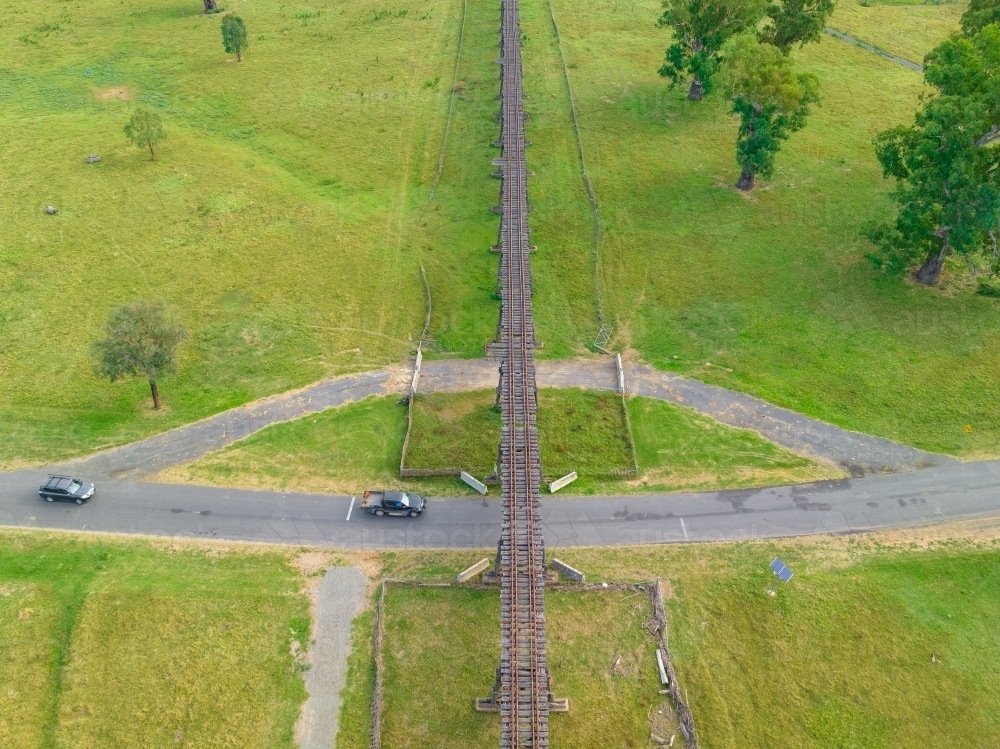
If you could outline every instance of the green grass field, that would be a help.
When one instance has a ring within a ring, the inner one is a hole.
[[[687,103],[684,89],[667,90],[657,74],[670,35],[653,24],[661,8],[657,0],[622,3],[605,0],[553,1],[577,101],[588,168],[600,202],[604,232],[602,272],[608,311],[617,329],[614,343],[659,366],[738,389],[836,424],[930,449],[966,456],[998,454],[1000,418],[994,405],[1000,392],[995,372],[1000,364],[1000,309],[996,301],[977,296],[963,266],[951,266],[940,289],[926,289],[874,276],[864,255],[869,250],[861,232],[866,222],[890,215],[889,189],[875,160],[870,140],[880,129],[910,120],[923,86],[919,74],[831,37],[792,53],[797,64],[819,76],[823,101],[804,130],[792,136],[779,155],[774,180],[746,197],[731,188],[738,176],[734,158],[735,124],[721,99]],[[527,0],[524,5],[525,65],[536,71],[556,44],[545,0]],[[905,27],[884,31],[926,50],[945,33],[945,23],[931,34]],[[957,15],[952,7],[907,7],[898,13]],[[706,360],[734,369],[732,374],[703,366]]]
[[[0,309],[0,467],[47,461],[135,439],[330,374],[395,363],[411,350],[425,311],[418,265],[425,265],[434,301],[430,333],[446,351],[476,357],[495,330],[496,217],[489,214],[499,184],[487,177],[497,131],[496,4],[412,0],[390,7],[371,0],[333,7],[311,0],[290,7],[271,1],[231,4],[249,23],[251,46],[243,64],[226,60],[215,18],[188,2],[156,6],[96,0],[85,8],[15,0],[0,31],[0,119],[5,133],[0,155]],[[553,0],[580,117],[583,146],[601,208],[603,241],[599,276],[617,345],[656,365],[729,386],[839,425],[964,457],[999,454],[997,301],[977,296],[963,267],[949,267],[941,288],[929,290],[872,275],[861,230],[867,221],[888,216],[891,206],[869,143],[876,131],[910,119],[923,86],[915,73],[832,38],[793,53],[797,62],[820,76],[824,99],[807,128],[785,144],[774,180],[747,198],[733,191],[735,125],[718,97],[693,105],[656,75],[669,35],[654,27],[658,1]],[[597,331],[593,235],[570,116],[566,82],[547,0],[526,0],[522,7],[532,206],[536,325],[547,358],[583,351]],[[95,377],[88,350],[111,306],[138,298],[162,298],[192,329],[176,375],[161,383],[166,408],[153,412],[144,382],[110,384]],[[961,6],[844,6],[834,16],[844,30],[909,57],[918,57],[953,28]],[[162,114],[169,135],[155,162],[126,143],[121,128],[137,103]],[[429,199],[453,94],[451,128],[435,201]]]
[[[960,18],[969,3],[965,2],[941,3],[937,4],[880,2],[864,6],[855,0],[847,0],[838,3],[828,25],[834,29],[850,35],[890,53],[920,64],[926,54],[958,28]]]
[[[409,336],[419,333],[424,307],[415,228],[437,166],[458,39],[460,0],[413,0],[387,9],[374,0],[336,6],[308,0],[290,7],[275,1],[226,3],[249,25],[250,49],[240,65],[228,59],[221,46],[220,16],[204,16],[197,2],[140,3],[99,0],[81,8],[51,1],[37,5],[14,0],[0,29],[0,122],[3,126],[0,228],[0,464],[51,459],[135,438],[331,374],[399,361],[410,349]],[[96,379],[87,350],[112,306],[138,298],[162,298],[187,324],[193,334],[181,352],[179,373],[161,384],[167,408],[152,414],[145,382],[111,384]],[[155,162],[127,143],[121,129],[138,103],[158,110],[168,134]],[[48,202],[61,209],[55,217],[43,213]],[[91,153],[101,154],[100,164],[84,163]]]
[[[605,549],[559,549],[558,556],[588,573],[588,581],[662,578],[670,627],[670,642],[682,687],[693,710],[702,746],[710,749],[729,747],[821,748],[942,746],[987,747],[1000,742],[1000,679],[994,666],[999,655],[995,623],[1000,615],[1000,544],[995,524],[991,529],[783,541]],[[497,719],[474,714],[471,699],[489,688],[499,649],[495,592],[392,589],[387,597],[387,704],[384,745],[388,748],[450,745],[482,748],[496,744]],[[574,708],[569,715],[555,715],[551,722],[552,747],[646,746],[646,713],[658,698],[654,654],[640,625],[648,617],[645,598],[550,593],[546,596],[552,677],[557,695],[570,695]],[[358,628],[338,747],[365,747],[366,737],[357,733],[368,717],[371,628]],[[384,552],[385,571],[391,576],[443,581],[481,556],[482,552]],[[796,574],[772,599],[765,594],[772,578],[767,564],[779,553]],[[627,678],[613,677],[606,672],[618,653],[631,660]]]
[[[493,747],[499,740],[498,716],[473,711],[473,697],[489,695],[497,662],[499,636],[498,591],[390,587],[386,595],[385,706],[383,744],[387,749],[400,747],[453,748]],[[571,713],[551,717],[552,747],[641,747],[648,735],[646,711],[662,705],[655,668],[655,641],[641,626],[650,616],[649,597],[627,593],[597,593],[551,592],[546,595],[549,653],[556,696],[570,698]],[[368,747],[368,736],[356,728],[364,724],[368,695],[351,681],[341,714],[351,727],[340,729],[337,746],[346,749]],[[353,662],[355,680],[364,673],[362,657]],[[366,654],[361,644],[368,634],[359,629],[355,635],[360,654]],[[621,658],[613,674],[610,669]]]
[[[539,396],[539,430],[543,474],[549,481],[576,469],[581,477],[569,491],[582,494],[721,489],[806,482],[841,476],[834,468],[796,455],[765,440],[753,432],[730,428],[686,409],[650,399],[634,398],[628,400],[641,476],[637,481],[608,478],[609,468],[623,470],[633,466],[625,436],[620,400],[615,394],[569,389],[542,389]],[[430,494],[452,496],[472,493],[465,484],[453,478],[400,479],[398,471],[406,426],[406,412],[394,396],[367,399],[298,420],[272,426],[190,464],[163,471],[154,478],[161,481],[324,493],[361,491],[375,487],[403,487]],[[414,468],[461,468],[484,475],[493,470],[500,433],[500,418],[492,409],[493,391],[418,396],[407,466]]]
[[[307,646],[310,626],[308,601],[286,552],[216,547],[195,548],[143,541],[3,530],[0,537],[0,745],[8,749],[174,746],[293,748],[292,731],[306,692],[291,649],[293,640]]]

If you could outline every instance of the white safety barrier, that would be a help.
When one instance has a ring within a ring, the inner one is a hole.
[[[486,495],[488,490],[485,484],[476,479],[465,471],[461,471],[460,477],[463,481],[482,495]]]
[[[578,476],[577,472],[574,471],[550,483],[549,488],[550,493],[554,493],[560,489],[577,480]]]

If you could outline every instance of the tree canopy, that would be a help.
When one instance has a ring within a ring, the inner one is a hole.
[[[924,260],[914,277],[928,286],[937,282],[947,257],[952,254],[962,257],[970,268],[976,270],[976,259],[985,258],[990,274],[1000,273],[1000,257],[997,250],[997,232],[1000,221],[1000,149],[990,144],[1000,138],[1000,27],[990,24],[972,37],[953,37],[937,47],[925,59],[925,82],[937,89],[936,95],[924,104],[912,125],[898,126],[882,133],[875,140],[876,153],[885,176],[897,179],[893,198],[898,210],[895,222],[874,227],[868,235],[877,248],[871,258],[876,268],[892,274],[903,274],[915,261]]]
[[[93,343],[92,352],[97,361],[97,372],[113,381],[126,376],[143,376],[148,380],[156,410],[160,405],[157,383],[160,376],[173,370],[176,349],[187,336],[187,331],[181,323],[166,317],[162,302],[136,302],[126,305],[121,305],[111,312],[104,326],[105,338]]]
[[[222,18],[221,30],[224,48],[227,53],[235,54],[239,63],[242,58],[242,53],[248,48],[248,40],[246,28],[244,21],[240,17],[230,14],[228,14]]]
[[[151,155],[151,160],[155,159],[154,147],[167,138],[159,115],[155,112],[146,108],[140,107],[134,111],[129,121],[125,126],[124,132],[129,141],[140,148],[148,148]]]
[[[787,55],[795,44],[803,46],[807,43],[818,41],[835,6],[834,0],[783,0],[779,2],[770,2],[764,12],[768,19],[758,33],[761,41],[775,46]]]
[[[659,71],[660,75],[671,80],[671,85],[676,85],[689,74],[692,78],[688,98],[696,100],[711,90],[713,78],[719,67],[719,51],[728,39],[748,29],[753,29],[763,16],[767,0],[663,0],[664,11],[658,21],[659,27],[670,27],[675,42],[668,48],[664,64]]]
[[[1000,24],[1000,0],[971,0],[961,19],[962,32],[968,37],[976,34],[990,24]]]
[[[755,176],[768,177],[772,174],[775,155],[780,150],[781,142],[805,125],[811,104],[819,102],[817,78],[811,74],[796,74],[789,58],[775,46],[760,43],[752,33],[745,33],[730,40],[724,47],[726,84],[733,102],[733,111],[741,117],[736,148],[736,157],[742,171],[737,187],[743,190],[753,189]]]

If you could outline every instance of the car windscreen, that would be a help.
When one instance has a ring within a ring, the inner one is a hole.
[[[409,496],[404,493],[400,495],[400,502],[401,506],[406,507],[411,507]]]
[[[82,485],[80,481],[74,479],[67,488],[67,493],[74,493],[80,489]]]

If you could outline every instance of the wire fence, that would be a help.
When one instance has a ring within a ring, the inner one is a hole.
[[[383,576],[378,605],[375,618],[375,640],[374,644],[375,678],[372,701],[372,716],[370,749],[381,749],[382,744],[381,735],[384,702],[383,691],[384,668],[382,651],[385,631],[384,620],[384,606],[386,586],[386,578]]]

